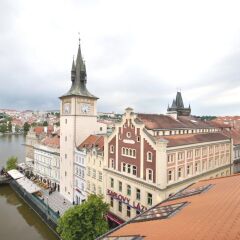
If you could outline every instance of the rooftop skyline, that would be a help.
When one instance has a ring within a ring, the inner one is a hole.
[[[240,87],[240,69],[239,65],[240,53],[240,16],[238,12],[240,5],[238,1],[176,1],[112,1],[108,0],[98,1],[33,1],[25,0],[9,1],[3,0],[0,4],[1,11],[0,18],[0,84],[1,88],[0,101],[0,108],[25,109],[59,109],[59,97],[66,93],[71,87],[71,69],[73,56],[77,54],[79,33],[80,32],[82,54],[86,62],[87,80],[87,88],[94,95],[100,98],[98,102],[98,112],[123,112],[126,107],[133,107],[135,112],[158,113],[166,113],[168,105],[176,95],[177,90],[181,89],[185,106],[191,105],[193,115],[240,115],[238,105],[240,101],[237,97]]]

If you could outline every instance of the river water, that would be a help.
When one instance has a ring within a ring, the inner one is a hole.
[[[0,186],[0,240],[57,240],[57,239],[53,232],[45,225],[34,211],[29,208],[27,204],[8,186]],[[11,156],[18,156],[18,162],[23,162],[25,154],[24,146],[25,138],[23,135],[4,135],[0,137],[0,168],[5,165],[7,159]]]

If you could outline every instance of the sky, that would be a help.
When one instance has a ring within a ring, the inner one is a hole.
[[[135,112],[150,113],[166,113],[167,105],[171,104],[176,95],[177,90],[181,90],[185,105],[191,104],[193,115],[240,115],[240,13],[240,1],[190,0],[163,0],[57,0],[0,0],[0,108],[44,110],[59,109],[59,97],[68,91],[71,85],[71,67],[73,56],[77,54],[78,40],[80,34],[82,54],[86,62],[87,74],[87,87],[91,93],[99,97],[98,104],[98,111],[123,113],[126,107],[132,107]]]

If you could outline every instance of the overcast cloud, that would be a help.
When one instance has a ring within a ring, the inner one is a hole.
[[[76,55],[78,43],[78,32],[80,32],[82,50],[86,63],[88,78],[88,89],[95,95],[99,97],[98,106],[99,111],[109,111],[123,112],[125,107],[130,106],[138,112],[146,112],[165,113],[167,106],[175,96],[177,89],[181,89],[185,105],[191,104],[193,114],[200,115],[239,115],[240,93],[240,1],[182,0],[171,1],[149,0],[144,1],[138,0],[102,0],[97,1],[85,0],[72,1],[62,0],[0,0],[0,108],[29,109],[59,109],[59,97],[69,90],[71,84],[70,75],[72,56]]]

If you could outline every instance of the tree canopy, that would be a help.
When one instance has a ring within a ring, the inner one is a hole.
[[[6,166],[6,170],[8,171],[14,169],[18,168],[17,167],[17,157],[13,156],[9,158],[8,159]]]
[[[108,231],[108,224],[105,218],[107,212],[109,208],[107,203],[103,203],[102,197],[95,195],[89,195],[88,200],[80,205],[76,205],[65,212],[63,216],[59,220],[57,230],[63,240],[92,240]]]

